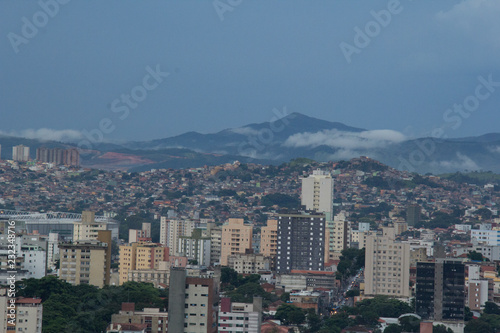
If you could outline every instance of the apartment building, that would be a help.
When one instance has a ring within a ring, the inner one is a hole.
[[[301,178],[302,185],[301,194],[301,204],[305,206],[307,210],[313,210],[319,213],[329,213],[331,217],[333,213],[334,180],[329,172],[320,170],[315,170],[309,177]]]
[[[328,262],[330,260],[339,260],[342,251],[350,246],[350,232],[349,223],[347,219],[347,215],[345,211],[342,211],[334,217],[333,221],[329,220],[327,223],[325,241],[325,262]]]
[[[18,297],[15,301],[15,307],[16,315],[14,320],[8,316],[12,308],[6,289],[0,289],[0,331],[5,332],[42,333],[42,325],[43,309],[42,300],[37,298],[26,298]]]
[[[278,235],[277,229],[278,221],[275,219],[269,219],[266,226],[261,228],[261,238],[260,253],[267,257],[275,258],[277,251],[277,233]]]
[[[262,254],[255,254],[248,250],[247,253],[238,253],[228,256],[228,267],[233,269],[240,274],[256,274],[260,271],[267,271],[271,269],[272,265],[272,257],[267,257]]]
[[[87,211],[82,211],[82,221],[77,221],[73,223],[73,241],[82,240],[97,240],[98,232],[101,231],[107,230],[107,222],[101,222],[95,221],[95,212]]]
[[[204,237],[202,233],[202,229],[194,229],[191,236],[181,236],[178,241],[178,254],[181,256],[185,256],[191,260],[196,260],[199,265],[209,266],[211,258],[211,237]]]
[[[142,228],[140,229],[129,229],[129,238],[128,242],[130,243],[134,243],[142,241],[151,241],[151,223],[142,223]]]
[[[324,267],[325,237],[326,220],[325,215],[312,212],[303,212],[295,214],[283,214],[278,216],[278,243],[276,263],[276,269],[278,273],[285,273],[295,269],[298,270],[306,270],[321,271]]]
[[[216,333],[218,328],[217,321],[217,316],[219,301],[220,275],[220,270],[217,270],[214,276],[210,276],[200,275],[196,277],[191,276],[187,276],[185,269],[179,268],[172,268],[170,278],[169,304],[176,304],[179,306],[169,307],[169,331],[181,333]]]
[[[228,256],[238,253],[244,253],[248,250],[252,249],[252,238],[253,226],[244,224],[244,220],[237,218],[230,218],[222,227],[221,251],[221,255],[220,262],[222,266],[228,266]]]
[[[261,326],[262,298],[258,297],[254,297],[252,303],[233,303],[230,298],[226,297],[221,298],[218,317],[218,332],[231,332],[254,333],[261,333]]]
[[[170,262],[166,261],[160,261],[157,269],[144,269],[128,270],[128,276],[127,281],[139,282],[146,283],[152,283],[156,289],[162,286],[169,286],[170,268]]]
[[[83,240],[70,243],[61,243],[59,247],[60,249],[60,263],[59,278],[73,285],[88,284],[101,288],[109,284],[110,278],[111,231],[99,231],[99,240]]]
[[[458,259],[436,259],[435,262],[417,262],[415,304],[416,302],[416,313],[422,317],[422,319],[438,321],[445,320],[454,320],[463,321],[465,308],[465,265]]]
[[[147,242],[140,242],[126,245],[121,245],[119,250],[120,255],[119,264],[119,284],[121,285],[129,280],[129,271],[152,270],[158,270],[160,267],[160,263],[169,261],[169,248],[160,244]]]
[[[410,274],[410,245],[396,241],[394,228],[384,227],[382,234],[372,235],[367,237],[365,264],[365,295],[385,295],[393,297],[410,297],[410,290],[409,286]]]
[[[192,233],[196,226],[196,222],[188,219],[161,217],[160,226],[160,243],[170,248],[171,254],[177,256],[178,256],[179,238],[185,236],[189,237]]]

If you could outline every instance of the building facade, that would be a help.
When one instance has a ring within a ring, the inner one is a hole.
[[[273,219],[269,219],[266,226],[261,228],[261,242],[260,251],[264,256],[269,257],[275,258],[277,251],[277,220]]]
[[[254,333],[261,333],[261,326],[262,298],[258,297],[253,297],[253,303],[232,303],[230,298],[225,297],[221,299],[220,304],[218,318],[218,332],[231,332]]]
[[[169,304],[176,304],[179,306],[169,307],[169,331],[181,333],[217,333],[217,316],[219,301],[220,275],[220,270],[216,273],[214,277],[206,277],[202,275],[198,277],[188,277],[185,269],[177,268],[173,268],[170,275]]]
[[[154,308],[145,308],[141,311],[135,311],[135,303],[122,303],[121,311],[117,314],[113,314],[111,318],[111,324],[108,328],[107,332],[134,332],[131,327],[127,327],[127,325],[139,325],[134,327],[134,329],[142,329],[146,332],[164,333],[168,332],[168,313],[162,309]],[[120,326],[122,330],[118,330]]]
[[[307,210],[313,210],[319,213],[329,213],[331,217],[333,213],[334,180],[329,172],[319,170],[315,170],[312,175],[306,178],[301,178],[302,185],[301,194],[301,204],[305,206]]]
[[[14,161],[25,162],[29,161],[30,159],[30,147],[29,147],[22,145],[16,145],[18,146],[13,146],[12,150],[13,148],[12,158]]]
[[[262,254],[246,253],[244,254],[240,253],[239,253],[228,256],[228,267],[233,269],[240,274],[256,274],[260,271],[266,271],[270,270],[272,265],[272,261],[271,257],[266,257]]]
[[[298,214],[283,214],[278,216],[278,232],[277,236],[278,244],[276,262],[276,269],[278,273],[285,273],[295,269],[300,270],[309,270],[320,271],[324,269],[325,234],[326,222],[325,215],[314,213],[316,212],[305,212]]]
[[[365,295],[385,295],[393,297],[410,297],[410,290],[409,286],[410,276],[410,245],[396,241],[395,242],[394,229],[385,227],[382,234],[368,236],[365,254]]]
[[[252,249],[252,240],[253,226],[244,224],[244,219],[230,218],[222,227],[221,251],[221,255],[220,262],[222,266],[228,266],[228,256],[238,253],[244,253],[248,250]]]
[[[43,309],[42,300],[37,298],[25,298],[19,297],[15,299],[14,307],[16,312],[14,319],[9,315],[13,306],[5,288],[0,291],[0,332],[11,332],[42,333],[42,325]]]
[[[416,313],[424,319],[439,321],[442,320],[456,320],[463,321],[465,308],[465,266],[460,260],[446,259],[437,259],[436,262],[417,262],[416,285]]]
[[[129,271],[152,270],[156,270],[160,269],[160,263],[169,261],[169,248],[157,243],[142,242],[120,246],[119,273],[119,285],[121,285],[129,280]]]
[[[73,285],[88,284],[101,288],[109,284],[110,274],[110,250],[111,244],[97,240],[84,240],[71,243],[61,243],[59,247],[60,249],[60,263],[59,278]],[[110,231],[105,232],[110,233]]]

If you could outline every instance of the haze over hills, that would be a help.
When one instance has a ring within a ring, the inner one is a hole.
[[[180,135],[150,141],[130,142],[121,145],[104,143],[95,145],[94,150],[82,150],[82,166],[105,169],[148,170],[152,168],[181,168],[228,163],[235,161],[269,164],[279,164],[298,157],[305,157],[320,161],[331,161],[346,160],[354,157],[367,156],[395,168],[423,173],[431,172],[435,174],[459,171],[488,170],[500,173],[500,133],[491,133],[475,137],[447,139],[425,138],[409,139],[399,132],[391,130],[367,130],[311,117],[298,113],[293,113],[280,118],[277,115],[267,122],[250,124],[242,127],[222,130],[216,133],[204,134],[196,132],[188,132]],[[32,157],[36,148],[43,145],[62,146],[66,147],[70,145],[59,143],[0,136],[3,159],[10,157],[12,144],[24,144],[32,147]]]

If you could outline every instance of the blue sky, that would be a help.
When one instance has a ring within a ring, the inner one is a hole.
[[[206,133],[272,119],[274,107],[370,130],[388,129],[400,132],[406,137],[420,137],[447,123],[443,119],[446,110],[474,95],[479,76],[500,82],[500,2],[496,0],[389,1],[303,0],[217,0],[220,8],[231,9],[219,14],[212,0],[157,0],[143,1],[121,0],[73,0],[59,6],[58,11],[45,21],[40,1],[0,1],[0,132],[54,138],[65,138],[98,128],[101,120],[114,129],[105,134],[106,140],[142,140],[166,137],[193,130]],[[476,109],[446,133],[453,138],[500,131],[500,87],[495,87]],[[395,7],[388,23],[371,32],[370,42],[351,55],[349,64],[340,46],[343,42],[355,47],[356,27],[363,31],[375,22],[373,11],[378,13]],[[157,68],[170,74],[155,82],[151,77],[146,81],[153,89],[145,91],[143,83],[146,75]],[[37,18],[40,28],[21,43],[25,22],[32,24]],[[122,95],[130,94],[134,89],[140,101],[129,107],[120,99]],[[128,107],[128,112],[112,112],[113,102],[118,99],[116,106]],[[49,5],[56,0],[41,0]]]

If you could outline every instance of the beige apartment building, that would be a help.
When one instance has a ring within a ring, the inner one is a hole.
[[[222,266],[228,266],[228,256],[238,253],[245,253],[247,250],[252,249],[252,239],[253,225],[245,225],[243,219],[235,218],[230,218],[222,227],[221,252],[221,257],[220,262]]]
[[[410,267],[410,245],[408,244],[395,241],[395,229],[386,227],[388,228],[383,228],[383,233],[378,235],[371,235],[367,237],[365,264],[365,295],[369,296],[374,295],[385,295],[393,297],[402,298],[410,297],[409,279]]]
[[[267,226],[261,228],[261,241],[260,252],[265,256],[274,258],[277,253],[277,237],[278,231],[277,233],[278,225],[277,220],[272,219],[267,221]]]
[[[140,282],[147,283],[152,283],[156,289],[162,286],[162,285],[167,286],[169,285],[170,267],[170,262],[166,261],[160,261],[157,269],[128,270],[128,281]]]
[[[62,243],[59,245],[60,251],[60,263],[59,278],[73,285],[88,284],[101,288],[109,284],[110,276],[111,231],[99,231],[99,240],[81,240],[71,243]]]
[[[82,240],[96,240],[98,235],[98,231],[105,231],[107,228],[107,222],[99,222],[95,221],[95,212],[87,211],[82,211],[82,220],[73,223],[73,241]]]
[[[121,285],[129,280],[129,271],[152,270],[158,270],[161,262],[168,261],[169,259],[169,248],[157,243],[139,242],[120,246],[119,273],[119,285]]]
[[[15,300],[15,307],[16,315],[14,320],[8,316],[11,304],[7,293],[7,289],[2,289],[0,292],[0,331],[5,332],[42,333],[42,325],[43,309],[42,300],[37,298],[24,298],[20,297]]]
[[[325,231],[325,262],[328,262],[330,260],[339,260],[342,251],[350,246],[350,240],[349,223],[345,212],[342,211],[334,217],[333,221],[327,221],[327,227]]]
[[[234,269],[237,273],[242,274],[256,274],[260,271],[267,271],[271,269],[272,261],[271,257],[264,256],[263,254],[245,253],[247,254],[238,253],[228,256],[228,267]]]

